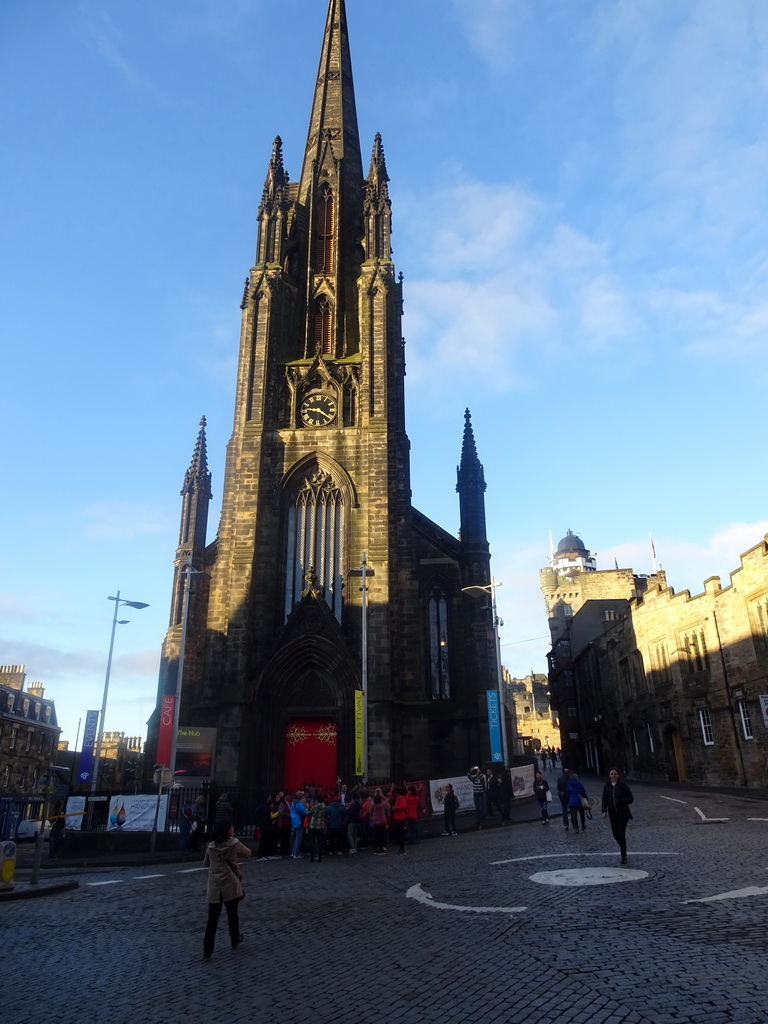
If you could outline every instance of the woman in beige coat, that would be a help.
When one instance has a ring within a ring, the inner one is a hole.
[[[244,940],[239,928],[238,903],[244,896],[240,871],[237,860],[251,857],[251,851],[234,837],[234,827],[227,823],[218,827],[213,841],[208,844],[203,863],[209,868],[207,896],[208,904],[208,920],[204,938],[203,960],[209,961],[213,953],[217,926],[223,904],[227,912],[229,934],[233,950]]]

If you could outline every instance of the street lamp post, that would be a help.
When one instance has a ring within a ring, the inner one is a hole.
[[[101,755],[110,678],[116,628],[117,624],[125,624],[130,620],[118,620],[118,610],[120,606],[127,606],[138,610],[148,607],[146,603],[130,601],[121,598],[119,590],[116,596],[111,596],[107,599],[115,602],[115,606],[112,624],[110,642],[108,655],[98,733],[91,786],[91,794],[95,793],[98,786],[98,773]]]
[[[368,651],[367,628],[367,595],[368,589],[367,580],[375,575],[375,571],[368,565],[366,552],[362,552],[361,563],[361,569],[351,569],[347,575],[351,577],[360,577],[362,598],[361,603],[361,712],[362,726],[361,749],[361,778],[364,783],[368,780]]]
[[[461,588],[463,593],[476,590],[491,594],[496,657],[497,687],[501,728],[502,751],[505,770],[509,767],[509,759],[506,726],[506,708],[504,699],[501,658],[501,649],[499,633],[499,627],[502,623],[498,616],[497,611],[495,592],[496,588],[502,585],[501,581],[492,580],[488,585],[474,585]]]

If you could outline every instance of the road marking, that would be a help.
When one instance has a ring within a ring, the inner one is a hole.
[[[535,860],[540,860],[564,858],[593,857],[615,856],[618,851],[614,850],[601,852],[581,852],[533,855],[513,858],[492,862],[490,862],[490,866],[521,862]],[[633,851],[632,856],[679,856],[682,854],[675,852]]]
[[[406,893],[406,899],[414,899],[426,906],[436,909],[483,914],[490,913],[498,913],[511,914],[525,912],[527,907],[479,907],[456,905],[435,901],[432,896],[421,888],[421,883],[417,883],[409,888]]]
[[[682,804],[687,804],[687,801],[681,800],[682,799],[673,798],[665,796],[662,796],[659,798],[664,799],[672,802],[676,802]]]
[[[694,903],[701,903],[724,900],[746,898],[750,896],[755,896],[768,894],[768,887],[749,886],[739,890],[734,890],[699,899],[692,899],[680,901],[685,904]]]
[[[208,869],[204,867],[194,867],[192,868],[182,869],[178,869],[176,873],[192,873],[196,872],[207,871]]]
[[[100,886],[116,884],[119,884],[124,880],[120,879],[114,879],[110,880],[90,882],[85,883],[86,885],[93,886]]]
[[[153,874],[137,876],[134,876],[134,880],[138,880],[158,878],[165,877],[164,873],[160,874]]]
[[[749,821],[768,821],[768,818],[756,817],[750,817],[746,819]]]
[[[724,823],[730,820],[727,818],[707,818],[703,812],[698,807],[694,807],[694,809],[699,815],[702,823]]]
[[[541,884],[569,887],[579,887],[611,884],[623,882],[639,881],[650,876],[647,871],[623,868],[607,867],[587,867],[585,868],[565,869],[535,873],[529,877],[531,881]]]

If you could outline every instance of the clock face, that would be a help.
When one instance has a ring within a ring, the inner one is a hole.
[[[328,394],[313,394],[305,398],[300,407],[301,420],[308,426],[327,426],[335,420],[337,408],[335,400]]]

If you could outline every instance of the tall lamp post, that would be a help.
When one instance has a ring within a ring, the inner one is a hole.
[[[348,572],[348,576],[357,577],[361,579],[361,685],[361,708],[362,730],[361,755],[362,781],[366,784],[368,777],[368,653],[367,630],[367,595],[368,589],[367,580],[375,576],[375,572],[368,564],[366,552],[362,552],[361,569],[353,569]]]
[[[461,588],[463,593],[478,590],[491,595],[492,601],[492,611],[496,654],[497,686],[501,731],[503,763],[506,770],[509,766],[509,759],[506,726],[506,707],[504,702],[499,627],[503,624],[499,618],[497,612],[495,592],[496,588],[502,585],[501,581],[492,580],[488,585],[473,585]]]
[[[98,786],[98,773],[101,755],[110,678],[114,643],[117,624],[125,624],[130,620],[118,620],[118,611],[121,605],[139,610],[148,607],[147,603],[138,602],[121,599],[119,590],[116,596],[111,596],[107,599],[115,602],[115,606],[113,618],[103,693],[103,698],[99,722],[99,729],[96,746],[96,754],[94,760],[91,793],[95,793]]]

